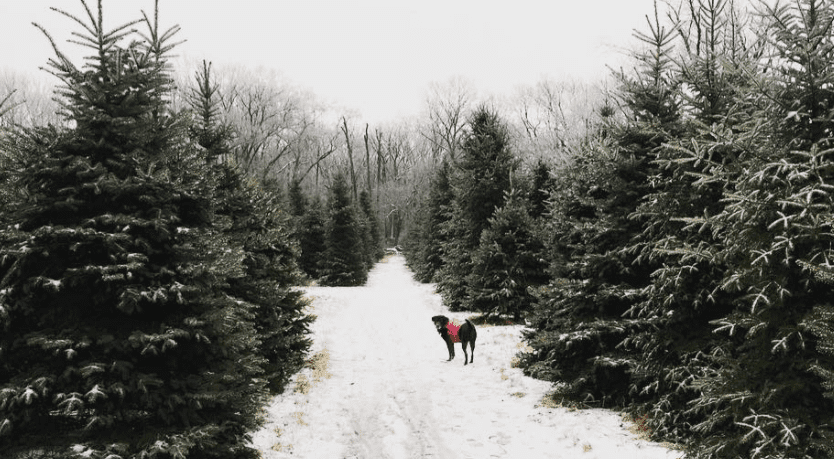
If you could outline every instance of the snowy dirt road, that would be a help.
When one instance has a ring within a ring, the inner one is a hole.
[[[519,349],[521,327],[479,327],[474,364],[464,366],[460,344],[456,344],[456,359],[447,363],[447,350],[429,318],[441,313],[459,321],[469,315],[447,312],[433,286],[414,282],[402,256],[393,256],[373,268],[366,286],[350,288],[306,287],[317,319],[313,326],[315,366],[297,374],[285,393],[274,398],[266,409],[267,425],[253,435],[253,443],[265,458],[358,458],[362,459],[459,458],[481,459],[492,458],[556,459],[560,458],[677,459],[684,454],[641,440],[625,429],[619,414],[604,410],[570,410],[539,405],[551,384],[526,377],[510,364]]]

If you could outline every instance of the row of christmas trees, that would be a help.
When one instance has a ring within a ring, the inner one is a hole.
[[[294,233],[301,251],[298,262],[300,267],[309,279],[316,280],[323,286],[355,286],[364,284],[371,266],[382,258],[383,253],[380,227],[368,189],[359,193],[358,200],[354,201],[345,174],[337,173],[333,178],[328,193],[326,208],[319,198],[308,199],[297,182],[290,184],[288,196],[290,213],[293,221]]]
[[[531,188],[503,183],[511,177],[512,161],[486,158],[511,157],[499,129],[484,130],[481,115],[473,115],[461,156],[441,168],[426,202],[409,257],[422,280],[435,280],[449,305],[500,314],[526,314],[532,329],[525,336],[533,351],[521,355],[525,373],[559,383],[560,395],[593,405],[625,407],[657,438],[685,445],[690,458],[834,457],[834,294],[831,283],[834,240],[834,6],[829,0],[802,0],[785,4],[760,4],[750,13],[725,0],[691,0],[670,11],[668,24],[655,10],[647,32],[637,34],[644,49],[634,54],[635,71],[618,73],[619,88],[601,112],[596,130],[574,149],[571,161]],[[543,189],[550,195],[546,216],[535,216],[536,192]],[[539,259],[547,261],[547,278],[540,279]]]
[[[269,394],[282,391],[293,373],[300,369],[310,344],[307,330],[313,317],[303,311],[306,303],[294,287],[304,281],[302,271],[328,285],[358,285],[366,280],[368,268],[380,257],[378,227],[366,191],[355,204],[343,177],[334,179],[326,205],[308,202],[297,183],[290,187],[289,203],[227,162],[232,132],[219,121],[218,92],[208,64],[199,71],[185,111],[171,109],[172,81],[167,62],[177,28],[159,30],[158,13],[108,31],[99,0],[97,11],[83,2],[83,16],[57,10],[83,27],[76,39],[94,54],[79,68],[56,47],[48,69],[64,83],[58,94],[66,125],[7,129],[0,140],[2,158],[0,226],[0,449],[4,457],[173,458],[255,458],[258,454],[248,446],[248,436],[262,419],[260,412]]]
[[[517,319],[530,308],[533,298],[527,291],[528,286],[546,283],[545,263],[542,259],[543,246],[540,236],[546,196],[537,190],[547,187],[549,167],[542,161],[530,175],[519,170],[519,162],[511,151],[509,131],[496,112],[487,106],[481,106],[470,115],[467,130],[455,157],[444,159],[435,173],[427,195],[410,227],[406,248],[408,262],[417,279],[424,282],[436,281],[447,305],[453,310],[477,310],[493,316],[509,315]]]

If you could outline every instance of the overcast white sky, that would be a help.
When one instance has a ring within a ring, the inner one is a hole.
[[[217,65],[233,64],[274,69],[296,83],[327,99],[355,109],[373,123],[417,113],[426,96],[428,83],[460,76],[472,81],[480,92],[505,95],[518,85],[535,83],[544,77],[598,79],[607,73],[606,65],[617,66],[624,52],[637,46],[631,35],[634,28],[645,30],[645,15],[654,13],[652,0],[203,0],[161,0],[160,5],[162,26],[181,25],[180,38],[188,41],[179,48],[177,53],[191,59],[208,59]],[[55,5],[77,15],[84,14],[79,0],[0,0],[0,67],[35,72],[53,55],[47,41],[30,23],[37,22],[44,26],[67,52],[75,47],[64,42],[76,28],[68,19],[48,9]],[[153,12],[153,0],[104,0],[105,22],[113,26],[139,16],[141,10]],[[96,0],[87,0],[92,9]]]

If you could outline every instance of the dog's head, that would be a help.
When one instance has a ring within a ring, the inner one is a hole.
[[[436,316],[433,316],[431,320],[434,322],[435,326],[438,330],[444,329],[449,322],[449,320],[447,317],[440,315]]]

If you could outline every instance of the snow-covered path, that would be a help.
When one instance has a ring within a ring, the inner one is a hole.
[[[310,287],[305,289],[313,301],[313,313],[318,317],[313,326],[313,353],[317,354],[318,370],[306,369],[295,376],[286,393],[274,398],[266,410],[267,425],[255,434],[252,441],[266,459],[289,458],[392,458],[482,459],[487,458],[602,458],[677,459],[684,455],[638,439],[623,427],[619,414],[603,410],[572,410],[539,406],[542,396],[551,388],[550,384],[523,376],[519,369],[511,367],[511,361],[519,349],[521,327],[479,327],[474,364],[464,366],[460,344],[456,344],[456,359],[448,363],[446,349],[429,318],[439,313],[460,320],[468,315],[447,312],[433,286],[416,283],[399,255],[375,266],[365,287],[346,288]]]

